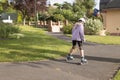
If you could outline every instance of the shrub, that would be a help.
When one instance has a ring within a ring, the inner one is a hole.
[[[19,33],[20,31],[21,30],[17,27],[11,24],[0,22],[0,38],[9,38],[9,35],[15,33]]]
[[[11,38],[18,39],[22,37],[24,37],[24,35],[19,33],[12,33],[14,34],[10,34],[9,37]]]
[[[71,34],[72,30],[72,26],[73,28],[72,24],[70,24],[63,27],[63,32],[66,34]]]
[[[98,19],[93,19],[95,20],[91,19],[89,19],[86,21],[85,28],[85,34],[90,35],[95,35],[99,33],[99,31],[103,29],[103,23]]]
[[[19,13],[18,12],[17,23],[22,23],[22,15]]]

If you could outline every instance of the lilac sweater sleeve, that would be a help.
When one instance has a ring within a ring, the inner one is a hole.
[[[80,28],[79,31],[80,29],[79,34],[82,42],[83,40],[84,42],[84,28],[82,24],[82,26],[78,28]]]

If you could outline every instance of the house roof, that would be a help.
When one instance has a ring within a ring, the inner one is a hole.
[[[100,3],[107,3],[111,0],[100,0]]]
[[[8,16],[10,16],[12,20],[16,20],[17,18],[17,14],[15,13],[2,13],[1,15],[1,19],[8,19]]]
[[[111,0],[100,0],[100,10],[104,9],[108,6],[106,6],[109,2]]]
[[[100,0],[100,8],[101,10],[104,9],[116,8],[120,8],[120,0]]]
[[[120,0],[109,0],[111,1],[107,4],[107,8],[120,8]]]

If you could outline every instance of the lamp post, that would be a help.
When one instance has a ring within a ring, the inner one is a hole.
[[[38,11],[37,6],[39,5],[40,7],[41,3],[39,0],[35,0],[35,25],[37,28],[38,16]]]
[[[41,3],[40,1],[37,1],[36,4],[37,5],[40,7]],[[39,8],[36,12],[37,18],[37,22],[38,20],[38,12]]]
[[[37,19],[36,12],[37,14],[36,4],[36,0],[34,0],[35,12],[35,27],[37,27]]]

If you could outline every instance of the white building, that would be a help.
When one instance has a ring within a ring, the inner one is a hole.
[[[13,19],[12,21],[9,15],[8,18],[8,19],[1,20],[5,23],[13,23]]]

